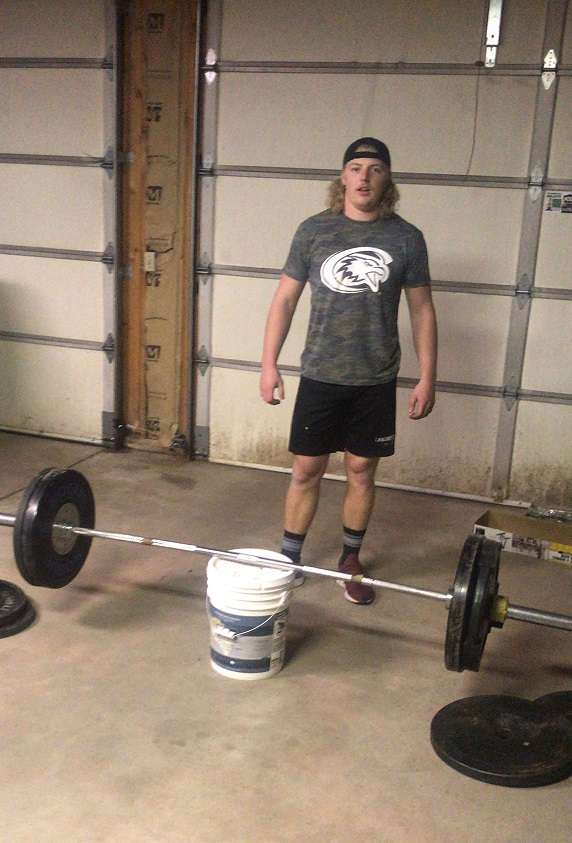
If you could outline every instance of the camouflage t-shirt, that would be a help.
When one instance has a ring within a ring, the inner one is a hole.
[[[311,288],[311,312],[305,346],[302,356],[302,376],[329,383],[352,385],[367,385],[388,382],[397,375],[400,362],[400,350],[397,322],[399,301],[402,287],[416,287],[430,284],[427,250],[421,231],[397,215],[368,222],[359,222],[328,210],[306,219],[297,229],[283,272],[302,283],[309,281]]]

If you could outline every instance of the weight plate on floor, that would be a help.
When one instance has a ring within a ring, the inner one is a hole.
[[[14,552],[18,568],[24,579],[32,585],[59,588],[66,585],[77,576],[85,561],[91,545],[91,537],[79,536],[54,526],[60,524],[93,528],[95,521],[95,504],[90,485],[84,476],[76,470],[51,468],[43,471],[33,479],[25,491],[17,513],[14,528]]]
[[[478,672],[486,641],[492,625],[491,616],[495,599],[498,592],[498,574],[499,570],[501,546],[498,542],[483,538],[476,561],[477,574],[474,585],[473,595],[469,605],[466,629],[461,649],[461,668]]]
[[[444,707],[434,717],[431,726],[431,743],[438,756],[447,764],[462,774],[488,783],[512,787],[536,787],[560,781],[572,775],[572,725],[561,719],[548,718],[535,703],[517,697],[501,696],[478,696],[459,700]]]
[[[0,638],[8,637],[26,629],[34,620],[36,616],[34,608],[22,590],[18,586],[0,579]]]
[[[471,534],[466,539],[462,550],[454,582],[448,614],[448,620],[445,641],[445,664],[447,669],[460,672],[464,669],[463,660],[463,648],[478,571],[477,563],[483,541],[483,537]]]
[[[535,705],[539,706],[546,716],[565,717],[572,725],[572,691],[561,691],[547,694],[535,700]]]

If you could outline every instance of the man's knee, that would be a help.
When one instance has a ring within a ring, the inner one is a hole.
[[[378,458],[372,458],[360,457],[346,452],[345,464],[348,483],[352,486],[364,490],[372,489],[374,486],[374,478],[378,462]]]
[[[329,455],[313,457],[295,455],[292,468],[292,484],[298,487],[311,487],[319,485],[327,465]]]

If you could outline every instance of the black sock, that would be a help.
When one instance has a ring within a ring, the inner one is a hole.
[[[343,547],[340,561],[343,562],[349,554],[354,553],[358,556],[366,530],[353,530],[344,526],[343,529]]]
[[[283,554],[296,564],[300,564],[303,544],[307,534],[297,534],[285,530],[283,536],[281,552]]]

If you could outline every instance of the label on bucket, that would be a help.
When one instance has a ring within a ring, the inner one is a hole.
[[[209,603],[210,645],[212,659],[221,666],[232,671],[248,673],[266,673],[282,663],[285,651],[285,635],[287,610],[267,619],[236,617],[220,611]]]

